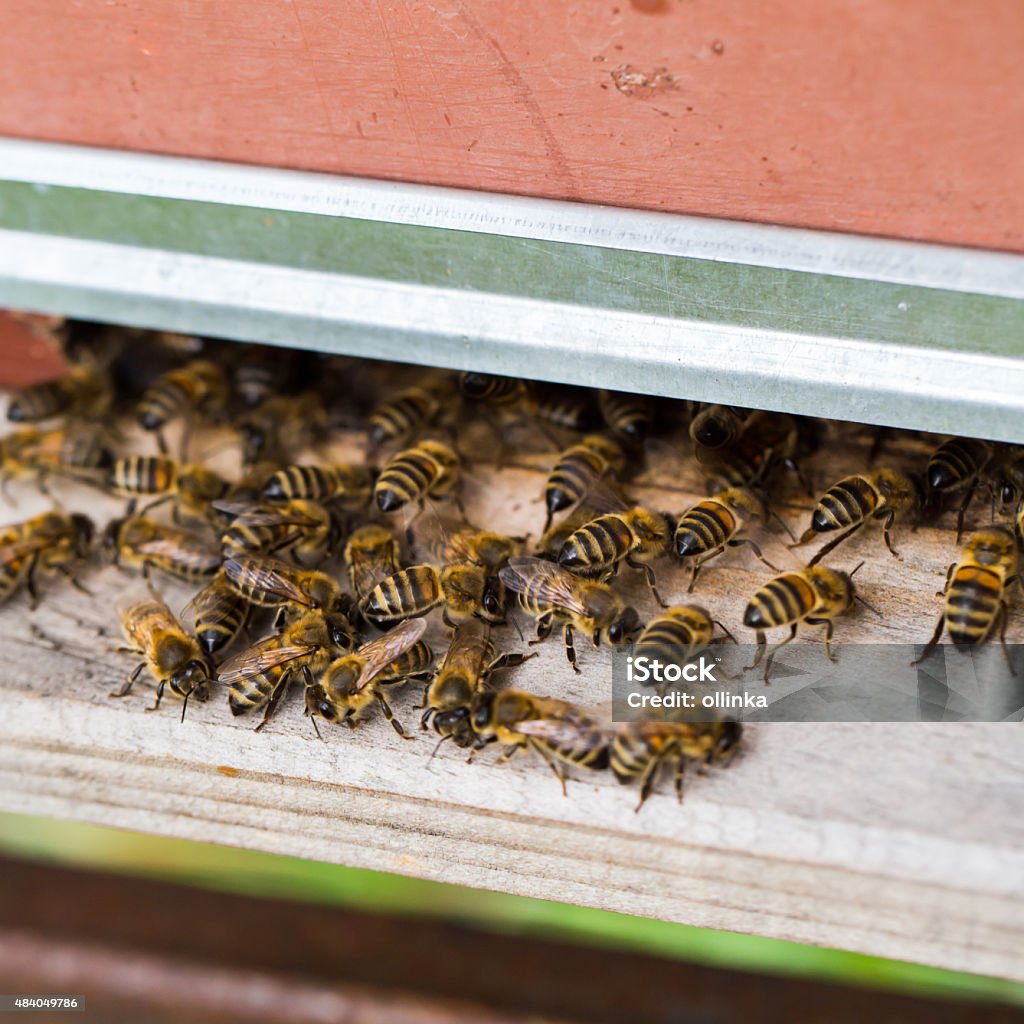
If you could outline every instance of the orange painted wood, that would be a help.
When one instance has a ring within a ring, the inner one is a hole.
[[[0,310],[0,388],[19,388],[58,377],[63,371],[64,365],[54,333],[60,326],[63,318],[40,315],[16,313]]]
[[[1017,0],[942,3],[926,0],[458,0],[4,0],[0,52],[0,133],[204,157],[1024,251],[1024,4]]]

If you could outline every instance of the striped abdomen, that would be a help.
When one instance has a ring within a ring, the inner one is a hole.
[[[762,630],[798,622],[814,610],[817,601],[814,590],[804,577],[797,573],[787,573],[770,581],[757,591],[748,605],[744,615],[744,624],[751,628]]]
[[[608,463],[601,455],[587,445],[573,445],[563,453],[548,478],[545,491],[545,503],[549,513],[553,514],[583,500],[596,484],[608,471]]]
[[[841,480],[828,489],[818,502],[812,514],[812,528],[815,533],[822,533],[856,525],[862,522],[876,510],[880,499],[878,493],[868,480],[861,476],[851,476]]]
[[[597,518],[574,532],[564,543],[558,555],[559,563],[575,571],[598,572],[613,566],[628,555],[635,543],[634,535],[626,522],[619,515],[607,514]]]
[[[613,392],[602,392],[600,398],[601,411],[607,425],[615,433],[635,443],[643,441],[646,437],[653,418],[653,408],[651,400],[644,396]]]
[[[437,412],[439,403],[436,398],[423,388],[412,388],[377,407],[369,417],[369,439],[371,446],[378,446],[388,441],[404,438],[429,421]]]
[[[50,418],[64,411],[70,406],[73,396],[73,391],[67,380],[58,380],[31,386],[21,391],[9,404],[7,415],[12,422],[34,422]]]
[[[946,596],[945,609],[945,618],[950,637],[954,644],[974,645],[983,641],[993,626],[1002,603],[1003,579],[1000,574],[985,566],[960,566],[954,574]]]
[[[653,760],[664,758],[676,743],[676,738],[673,734],[671,728],[659,723],[634,723],[620,728],[611,744],[609,751],[609,766],[620,783],[627,783],[644,775],[650,767]]]
[[[428,671],[432,665],[434,660],[433,651],[427,643],[421,640],[416,642],[412,647],[384,669],[377,678],[377,683],[385,685],[401,682],[410,676],[420,675]]]
[[[953,489],[970,483],[984,467],[991,455],[991,447],[987,442],[971,439],[953,439],[944,443],[934,454],[929,461],[927,468],[927,482],[932,489],[941,491]]]
[[[137,405],[137,416],[139,424],[146,430],[156,430],[180,414],[191,405],[195,382],[180,372],[173,372],[160,380],[146,391]]]
[[[704,408],[696,415],[691,423],[689,431],[691,439],[697,443],[709,448],[718,448],[735,442],[743,431],[744,419],[740,411],[732,407],[717,405],[712,405]]]
[[[378,507],[384,512],[396,511],[411,502],[419,500],[429,495],[444,473],[444,468],[427,453],[418,449],[410,449],[389,462],[377,479],[374,491]]]
[[[597,421],[596,410],[586,394],[575,394],[571,392],[554,391],[549,393],[545,392],[535,399],[534,408],[535,415],[546,422],[569,430],[586,431],[594,428]]]
[[[486,402],[497,405],[514,403],[525,393],[525,385],[520,379],[477,373],[467,372],[460,375],[459,387],[464,395],[474,401]]]
[[[281,665],[274,666],[261,673],[243,678],[233,683],[229,689],[229,706],[233,715],[239,715],[261,706],[269,701],[278,688],[284,683],[286,676],[296,669],[298,662],[294,660]]]
[[[689,623],[672,616],[662,616],[649,623],[637,641],[633,652],[634,658],[645,657],[667,663],[684,663],[705,649],[710,644],[713,625],[707,618]]]
[[[177,471],[177,464],[172,460],[158,456],[130,456],[116,459],[111,468],[109,478],[109,486],[118,493],[129,495],[148,495],[165,493],[174,487]]]
[[[248,615],[248,602],[224,580],[223,573],[219,573],[194,599],[191,605],[195,634],[202,650],[208,654],[213,654],[229,644],[239,632]]]
[[[722,548],[733,538],[740,528],[740,522],[729,507],[716,499],[706,499],[685,512],[678,522],[674,537],[675,550],[680,557],[692,557]]]
[[[274,473],[263,488],[263,496],[271,500],[305,500],[320,501],[329,500],[335,496],[339,488],[339,478],[333,468],[313,465],[291,465]]]
[[[199,581],[214,575],[220,567],[221,561],[219,552],[200,546],[183,542],[166,545],[166,550],[130,554],[126,560],[135,562],[140,565],[157,569],[167,574],[186,581]]]
[[[392,623],[426,614],[443,601],[441,575],[434,566],[422,565],[402,570],[385,579],[374,588],[364,602],[362,608],[364,616],[379,623]]]
[[[567,726],[562,739],[558,741],[542,736],[530,736],[530,742],[545,749],[548,753],[569,764],[593,770],[605,769],[609,762],[608,739],[601,725],[580,708],[568,704],[557,717],[541,714],[540,718],[549,718]]]

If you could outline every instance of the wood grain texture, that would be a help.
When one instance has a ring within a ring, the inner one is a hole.
[[[124,701],[107,698],[132,665],[109,650],[118,642],[112,607],[127,578],[109,567],[87,575],[93,598],[53,585],[35,613],[17,598],[1,614],[0,807],[318,859],[706,926],[838,947],[1024,980],[1024,745],[1014,724],[766,724],[748,727],[744,753],[730,768],[691,778],[682,808],[664,791],[634,815],[635,792],[621,789],[607,773],[574,780],[565,799],[544,764],[524,756],[501,766],[487,753],[474,764],[423,736],[404,744],[378,716],[356,731],[329,729],[321,743],[301,713],[301,695],[292,692],[265,733],[253,734],[251,721],[230,718],[221,692],[180,721],[172,700],[157,714],[142,713],[152,694],[143,683]],[[854,613],[836,627],[842,641],[924,640],[937,610],[936,589],[954,550],[948,529],[898,532],[902,563],[885,554],[876,530],[852,542],[839,567],[869,558],[857,580],[886,618]],[[488,466],[477,466],[466,488],[471,518],[514,532],[537,531],[544,454],[495,478]],[[506,678],[510,684],[599,706],[610,697],[609,655],[581,645],[582,676],[572,675],[557,639],[539,646],[540,656]],[[696,596],[732,629],[767,570],[738,552],[704,575]],[[699,486],[689,463],[680,463],[671,488],[638,489],[638,494],[663,508],[682,509]],[[819,484],[863,460],[867,437],[824,451],[815,467]],[[119,505],[65,488],[62,501],[102,519]],[[408,691],[393,700],[399,718],[414,727],[418,694]],[[660,582],[671,597],[682,597],[684,574],[666,569]],[[40,505],[28,486],[16,487],[19,519]],[[184,606],[188,590],[160,582],[172,608]],[[504,649],[521,646],[511,626],[500,633]],[[796,526],[807,515],[790,506],[786,514]],[[1020,614],[1013,615],[1011,636],[1024,634]],[[646,615],[654,610],[645,595],[633,590]]]
[[[243,6],[206,1],[7,0],[0,44],[0,133],[12,135],[635,207],[1017,250],[1024,250],[1024,202],[1018,182],[1024,169],[1024,9],[1014,0],[938,5],[922,0],[811,4],[798,0],[729,5],[710,0],[608,0],[550,5],[539,0],[368,0],[342,5],[325,0],[256,0]]]

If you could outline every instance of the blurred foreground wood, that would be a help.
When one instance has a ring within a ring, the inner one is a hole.
[[[489,934],[444,921],[378,916],[360,912],[200,891],[181,886],[0,859],[0,990],[23,993],[76,993],[85,997],[87,1012],[73,1018],[110,1022],[187,1020],[196,1024],[225,1024],[232,1021],[441,1024],[445,1022],[588,1021],[624,1024],[640,1021],[671,1021],[677,1024],[789,1024],[793,1021],[851,1024],[873,1018],[919,1024],[1021,1021],[1024,1013],[1007,1007],[928,1000],[799,979],[769,977],[539,939]],[[71,1019],[66,1015],[36,1014],[33,1019]]]

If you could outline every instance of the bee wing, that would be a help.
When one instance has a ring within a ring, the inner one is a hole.
[[[0,546],[0,565],[5,565],[11,562],[28,557],[41,550],[46,546],[46,542],[41,539],[26,538],[21,540],[15,540]]]
[[[216,501],[211,504],[215,509],[235,517],[235,523],[251,526],[274,526],[287,525],[307,527],[319,525],[318,521],[296,509],[288,507],[277,508],[225,501]]]
[[[578,741],[582,733],[594,730],[595,724],[589,721],[573,718],[566,720],[539,718],[519,722],[512,728],[516,733],[544,740],[553,746],[569,746]],[[606,732],[601,730],[602,736]]]
[[[586,610],[577,596],[579,581],[568,571],[555,563],[537,558],[522,557],[510,559],[508,564],[500,570],[499,577],[509,590],[521,594],[532,588],[534,598],[582,616],[586,616]]]
[[[419,641],[426,629],[426,621],[422,618],[404,621],[382,636],[362,646],[358,652],[365,664],[355,687],[356,691],[364,689],[372,679]]]
[[[443,668],[451,668],[462,665],[482,665],[490,633],[490,626],[482,620],[474,618],[459,624],[443,661]]]
[[[223,663],[218,670],[217,678],[220,682],[231,685],[307,655],[316,648],[312,646],[271,646],[270,642],[277,638],[268,638],[255,646],[234,656]]]
[[[157,537],[133,546],[133,550],[140,555],[148,555],[158,557],[164,556],[170,559],[179,558],[183,550],[204,550],[209,552],[211,559],[217,556],[216,550],[209,547],[201,541],[186,533],[179,536],[167,537]]]
[[[241,559],[229,558],[223,562],[223,570],[227,578],[233,583],[246,582],[270,594],[306,607],[311,607],[310,598],[286,575],[279,570],[278,566],[287,569],[287,564],[273,559],[264,558],[256,559]]]
[[[608,513],[618,513],[628,511],[632,506],[623,493],[609,478],[603,478],[595,483],[578,505],[593,510],[593,518]]]

